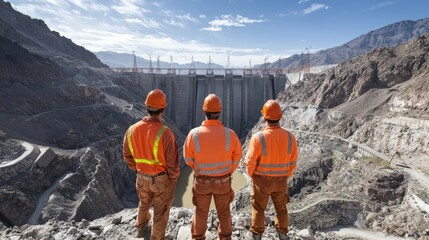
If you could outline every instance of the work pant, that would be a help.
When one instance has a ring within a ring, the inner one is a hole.
[[[288,213],[286,204],[289,202],[287,181],[287,177],[274,177],[254,175],[253,178],[251,199],[252,209],[252,224],[250,230],[255,233],[260,234],[264,233],[265,223],[264,214],[270,195],[276,210],[275,227],[278,232],[287,233],[288,231]]]
[[[192,239],[204,240],[207,227],[207,221],[211,200],[213,195],[215,205],[219,220],[218,233],[219,239],[222,240],[231,239],[232,233],[232,222],[230,210],[230,204],[234,197],[234,192],[231,187],[231,180],[229,176],[215,177],[197,177],[194,181],[193,190],[192,188],[193,195],[192,200],[195,207],[195,213],[192,220],[191,232],[192,234]]]
[[[151,218],[149,210],[152,205],[154,214],[151,235],[152,240],[164,239],[169,217],[170,210],[173,199],[176,183],[171,181],[166,174],[154,177],[148,177],[137,173],[136,188],[139,199],[138,211],[136,223],[136,227],[139,228],[147,226]]]

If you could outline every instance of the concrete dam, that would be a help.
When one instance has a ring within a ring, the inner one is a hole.
[[[284,89],[290,82],[285,74],[268,74],[268,72],[259,75],[253,74],[234,75],[230,72],[225,71],[224,75],[217,75],[212,72],[203,75],[195,74],[182,75],[173,73],[147,73],[134,71],[126,73],[130,75],[133,80],[144,88],[148,92],[156,88],[160,89],[167,95],[168,105],[165,113],[167,117],[174,121],[181,131],[186,134],[190,129],[200,125],[204,119],[204,115],[202,109],[204,99],[208,94],[213,93],[221,98],[223,107],[220,119],[225,126],[234,130],[240,138],[244,137],[259,119],[261,115],[260,112],[265,101],[269,99],[275,99],[278,93]]]

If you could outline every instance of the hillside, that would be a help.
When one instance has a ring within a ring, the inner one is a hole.
[[[323,65],[338,64],[368,52],[377,48],[395,46],[404,43],[421,35],[429,32],[429,18],[413,21],[407,20],[391,24],[362,35],[340,46],[335,47],[323,50],[310,54],[310,58],[311,66],[318,66]],[[285,68],[296,67],[304,65],[305,61],[302,55],[294,55],[285,59],[281,59],[281,66]],[[270,64],[270,67],[275,68],[279,66],[278,60]]]
[[[30,223],[43,223],[52,218],[66,220],[94,219],[121,210],[130,204],[127,198],[129,189],[134,189],[134,174],[123,165],[121,144],[127,127],[146,115],[142,103],[148,90],[137,85],[127,78],[116,74],[99,61],[93,53],[52,31],[40,20],[32,19],[14,10],[9,3],[0,1],[0,134],[2,138],[0,165],[0,220],[15,225]],[[178,141],[183,141],[183,134],[175,129],[174,124],[170,122],[169,126],[176,132]],[[130,105],[134,106],[132,110],[127,109]]]
[[[429,35],[427,34],[397,47],[376,49],[366,54],[342,63],[324,74],[307,76],[306,80],[293,85],[278,96],[286,119],[282,125],[297,134],[302,156],[297,175],[292,181],[292,190],[297,201],[303,202],[328,196],[333,196],[360,202],[358,226],[403,237],[407,236],[418,239],[429,234],[426,229],[429,212],[429,141],[429,95]],[[316,178],[310,173],[318,171]],[[310,194],[302,194],[303,188]],[[313,187],[316,180],[318,187]],[[293,190],[300,187],[302,191]]]

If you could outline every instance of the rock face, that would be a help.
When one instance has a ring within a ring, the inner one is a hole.
[[[95,55],[82,47],[74,44],[70,39],[60,36],[58,32],[51,31],[45,23],[41,20],[32,19],[29,17],[14,10],[10,3],[5,2],[2,0],[0,3],[0,36],[10,39],[19,43],[30,51],[45,57],[52,58],[50,57],[60,58],[77,63],[78,65],[96,67],[106,67]]]
[[[127,78],[116,74],[97,59],[95,55],[55,32],[50,31],[43,21],[32,19],[14,10],[8,2],[0,1],[0,128],[1,135],[0,154],[0,220],[7,225],[37,224],[53,219],[66,221],[98,218],[110,213],[118,212],[129,205],[129,190],[134,189],[135,173],[129,171],[122,159],[122,142],[125,131],[133,123],[145,116],[142,103],[146,93],[150,90],[140,87]],[[172,122],[166,119],[167,124],[176,134],[179,144],[183,143],[183,134],[179,132]],[[49,148],[53,150],[53,155],[47,156],[41,149]],[[132,110],[126,107],[133,105]]]
[[[415,21],[407,20],[398,22],[367,33],[340,46],[320,51],[310,55],[311,66],[329,65],[332,64],[338,64],[371,51],[377,48],[390,47],[402,44],[419,36],[429,32],[429,17]],[[294,55],[286,59],[281,59],[281,67],[294,67],[303,66],[305,62],[303,55]],[[275,60],[270,67],[279,67],[279,62]]]
[[[356,200],[359,204],[348,210],[348,224],[403,237],[424,238],[428,236],[427,228],[429,210],[425,210],[428,202],[429,162],[429,137],[428,133],[429,113],[428,81],[429,77],[429,35],[424,35],[398,47],[376,49],[369,53],[342,63],[325,74],[306,76],[305,80],[290,87],[278,96],[286,120],[280,122],[282,126],[293,130],[298,139],[301,155],[296,173],[290,183],[292,213],[305,211],[307,206],[328,201],[340,201],[334,209],[340,209],[343,203]],[[307,214],[315,214],[319,220],[309,225],[327,227],[338,222],[339,213],[330,216],[331,210],[325,210],[321,205]],[[307,219],[301,215],[295,216],[291,213],[291,221],[298,225]],[[361,147],[362,142],[368,148],[380,152],[377,156],[366,153]]]

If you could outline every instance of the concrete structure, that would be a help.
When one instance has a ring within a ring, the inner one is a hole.
[[[212,92],[221,98],[223,105],[221,120],[226,126],[234,130],[239,137],[243,137],[259,119],[261,115],[260,110],[267,99],[275,99],[278,93],[284,89],[290,83],[285,74],[263,75],[246,74],[240,75],[234,75],[232,71],[225,70],[225,75],[215,75],[209,68],[205,75],[190,74],[186,75],[176,75],[174,71],[170,71],[166,74],[149,73],[139,72],[123,73],[130,75],[132,79],[142,86],[148,92],[153,89],[158,88],[166,93],[168,101],[168,107],[166,110],[166,115],[175,122],[178,127],[185,133],[194,127],[199,126],[204,119],[202,108],[204,98]]]
[[[56,154],[52,149],[48,147],[43,147],[45,148],[40,148],[40,153],[36,160],[35,161],[35,165],[40,168],[46,168],[52,161],[57,155]]]

